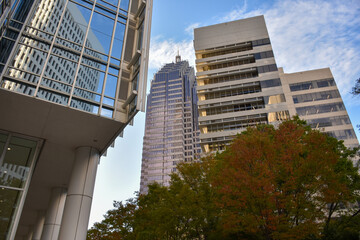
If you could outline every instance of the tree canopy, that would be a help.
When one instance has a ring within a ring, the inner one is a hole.
[[[355,85],[352,89],[352,92],[351,93],[355,95],[359,95],[360,93],[360,78],[356,80]]]
[[[149,192],[145,195],[139,195],[134,199],[130,199],[126,203],[114,202],[114,209],[108,211],[103,221],[95,224],[88,232],[88,239],[219,239],[358,239],[360,228],[359,210],[360,190],[360,176],[351,159],[357,149],[347,149],[342,142],[311,128],[297,118],[284,122],[276,129],[270,125],[260,125],[242,132],[225,151],[207,157],[192,163],[182,163],[177,166],[178,174],[172,174],[170,186],[166,187],[155,183],[149,186]]]

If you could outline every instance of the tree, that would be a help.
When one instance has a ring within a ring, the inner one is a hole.
[[[165,187],[155,183],[150,185],[148,194],[138,196],[134,199],[129,200],[124,204],[115,201],[114,205],[115,209],[108,211],[104,220],[100,223],[95,223],[93,227],[88,231],[87,239],[95,240],[100,239],[112,240],[113,239],[142,239],[146,240],[157,239],[219,239],[218,224],[219,209],[215,204],[216,195],[209,181],[214,161],[209,159],[204,161],[187,164],[177,164],[178,174],[171,175],[171,182],[169,187]]]
[[[360,78],[356,80],[355,85],[352,89],[352,92],[351,93],[355,95],[359,95],[360,93]]]
[[[332,224],[344,218],[353,223],[359,212],[356,204],[359,200],[360,178],[357,170],[349,159],[356,151],[347,149],[342,142],[309,127],[297,118],[290,121],[283,122],[277,129],[269,125],[262,125],[249,129],[238,136],[229,148],[215,157],[222,164],[219,174],[214,181],[214,185],[219,192],[220,196],[218,203],[222,210],[222,225],[225,231],[240,238],[253,239],[330,239],[331,232],[336,224]],[[358,228],[354,231],[358,234],[360,229]]]
[[[296,119],[284,122],[276,129],[270,125],[260,125],[242,132],[224,152],[209,156],[197,162],[177,164],[178,174],[172,174],[170,185],[166,187],[155,183],[149,186],[149,192],[145,195],[140,195],[124,203],[114,202],[114,209],[108,211],[103,221],[95,224],[88,232],[88,239],[103,239],[107,240],[120,239],[158,240],[163,239],[262,239],[270,240],[285,239],[358,239],[360,228],[359,202],[360,198],[360,177],[357,169],[350,160],[357,150],[347,149],[342,142],[307,126],[304,121]]]
[[[121,202],[114,201],[113,205],[115,208],[107,212],[104,216],[104,220],[99,223],[95,223],[93,227],[88,231],[87,235],[87,239],[98,240],[114,240],[129,239],[133,239],[133,233],[132,229],[134,222],[134,214],[137,207],[136,199],[128,199],[125,204]]]

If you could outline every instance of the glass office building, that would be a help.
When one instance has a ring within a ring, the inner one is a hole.
[[[0,199],[7,204],[1,204],[0,239],[21,239],[27,237],[50,239],[72,239],[71,231],[81,240],[86,230],[92,195],[93,183],[84,180],[87,191],[80,193],[73,183],[82,180],[76,178],[84,168],[90,170],[84,175],[86,179],[95,179],[97,164],[90,165],[91,161],[96,162],[138,112],[145,110],[147,64],[148,58],[152,8],[152,0],[0,0],[0,111],[2,115],[0,122],[0,182],[1,192]],[[75,206],[78,200],[73,197],[79,193],[83,198],[81,206]],[[73,210],[78,207],[86,210],[75,215]],[[54,203],[60,199],[64,203],[62,209]],[[80,222],[77,227],[72,226],[71,219]],[[54,209],[58,209],[55,219],[51,214]]]
[[[153,182],[157,182],[164,185],[168,185],[170,180],[170,174],[176,171],[176,165],[180,162],[189,162],[199,157],[200,153],[198,120],[196,85],[194,70],[187,61],[181,61],[180,56],[176,56],[176,63],[167,64],[156,73],[151,83],[151,87],[147,102],[146,121],[145,132],[143,146],[142,164],[140,188],[140,193],[147,193],[147,185]]]

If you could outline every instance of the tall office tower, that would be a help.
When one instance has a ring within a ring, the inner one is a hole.
[[[100,157],[133,118],[137,112],[145,110],[147,64],[148,56],[152,8],[152,0],[0,0],[0,109],[1,115],[0,124],[0,239],[85,239],[89,217],[97,166]]]
[[[191,161],[198,157],[200,153],[200,147],[198,138],[199,132],[197,120],[198,117],[197,108],[196,84],[194,70],[187,61],[181,61],[180,56],[176,56],[176,63],[167,64],[163,67],[155,74],[151,84],[150,94],[148,94],[145,132],[143,146],[142,167],[141,174],[140,193],[146,193],[148,189],[147,185],[153,182],[157,182],[168,186],[170,179],[169,173],[176,172],[176,163],[184,161]]]
[[[275,124],[282,120],[288,119],[290,115],[286,103],[271,45],[263,16],[259,16],[242,20],[194,29],[194,44],[196,57],[198,106],[199,110],[200,139],[202,151],[207,152],[222,150],[240,132],[251,126],[262,123],[268,123]]]
[[[345,146],[350,147],[358,147],[359,143],[350,120],[331,72],[329,68],[287,74],[283,72],[282,68],[279,68],[281,80],[290,114],[291,116],[296,114],[307,122],[313,128],[318,129],[340,140],[344,141]]]

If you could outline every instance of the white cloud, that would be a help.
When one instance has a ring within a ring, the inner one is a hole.
[[[185,29],[185,31],[186,33],[193,37],[193,32],[194,28],[197,28],[201,26],[201,24],[199,23],[194,23],[190,25]]]
[[[164,40],[159,37],[156,37],[151,39],[150,53],[149,58],[149,68],[152,69],[159,70],[164,64],[174,62],[179,50],[180,55],[183,60],[188,60],[190,65],[193,66],[195,65],[195,55],[193,47],[193,41],[191,40],[188,41],[186,40],[179,42],[172,40]]]
[[[348,99],[351,97],[349,93],[355,81],[359,76],[360,72],[360,38],[359,34],[360,18],[358,17],[360,12],[360,4],[356,1],[347,1],[293,0],[280,0],[275,3],[271,9],[260,9],[253,11],[246,11],[246,9],[234,10],[219,20],[221,22],[245,18],[264,14],[278,66],[284,66],[285,72],[294,72],[314,69],[319,68],[330,67],[340,90],[344,98]]]
[[[289,73],[314,69],[330,67],[342,95],[345,101],[352,97],[349,93],[355,81],[360,75],[360,37],[359,32],[360,20],[359,16],[360,10],[360,4],[355,0],[342,1],[336,0],[332,1],[320,0],[278,0],[271,8],[259,9],[252,11],[247,11],[247,2],[245,1],[242,7],[233,10],[222,17],[217,19],[215,23],[235,20],[264,14],[276,59],[279,67],[284,67],[285,72]],[[185,40],[181,41],[167,40],[160,37],[156,37],[151,39],[150,57],[149,68],[157,70],[167,63],[174,61],[179,49],[182,59],[189,60],[190,65],[194,66],[195,62],[195,57],[192,40]],[[194,28],[204,25],[204,23],[193,23],[184,30],[190,34]],[[358,104],[360,101],[346,101],[352,104]]]

